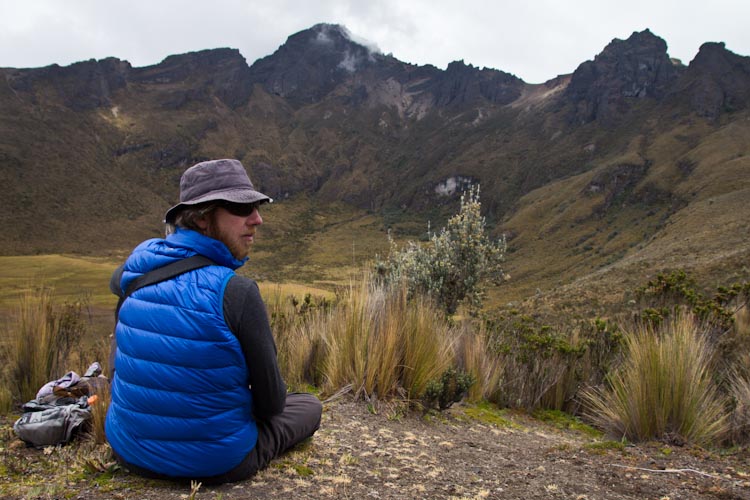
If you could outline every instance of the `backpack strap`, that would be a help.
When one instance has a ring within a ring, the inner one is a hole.
[[[118,267],[111,277],[110,286],[111,291],[119,297],[115,312],[115,327],[119,319],[119,312],[126,298],[140,288],[168,280],[189,271],[211,265],[216,265],[214,261],[202,255],[194,255],[153,270],[142,275],[132,281],[124,292],[123,291],[120,284],[124,266]],[[109,360],[109,378],[112,379],[114,375],[114,357],[116,349],[116,337],[113,332]]]
[[[112,277],[110,284],[110,288],[119,298],[115,313],[116,321],[118,317],[120,309],[124,300],[137,290],[141,288],[167,280],[195,269],[215,264],[212,260],[202,255],[195,255],[155,269],[136,278],[128,285],[127,289],[123,292],[120,286],[120,281],[123,271],[122,266],[116,270]]]

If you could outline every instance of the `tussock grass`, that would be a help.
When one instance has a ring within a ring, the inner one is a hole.
[[[423,297],[415,298],[407,308],[405,297],[400,295],[402,301],[403,327],[402,336],[404,344],[403,369],[403,385],[412,397],[419,397],[426,389],[429,382],[441,376],[454,362],[454,348],[460,334],[460,330],[450,325],[444,320],[442,312],[427,299]]]
[[[583,396],[588,406],[586,413],[590,420],[612,435],[634,441],[678,438],[702,445],[717,443],[729,429],[724,399],[712,379],[712,357],[715,350],[691,315],[683,313],[656,329],[641,324],[625,335],[626,352],[623,364],[609,376],[607,389],[586,391]]]
[[[369,337],[374,334],[374,317],[377,313],[377,298],[375,293],[370,293],[369,284],[364,280],[357,284],[352,284],[336,308],[330,312],[320,332],[323,336],[326,352],[323,363],[324,389],[333,391],[350,384],[359,390],[364,388],[368,341]]]
[[[35,290],[28,291],[21,297],[16,315],[3,336],[2,353],[5,369],[3,386],[16,390],[13,396],[16,402],[22,403],[35,398],[37,391],[49,381],[58,378],[68,371],[68,363],[72,362],[78,345],[86,327],[82,317],[83,304],[79,302],[68,303],[61,306],[54,303],[52,288],[40,287]]]
[[[399,365],[402,355],[402,347],[400,336],[401,321],[406,300],[404,291],[389,296],[384,289],[377,287],[371,287],[370,292],[372,305],[371,312],[375,328],[371,331],[367,341],[368,365],[365,371],[364,391],[368,394],[395,394],[399,383]]]
[[[750,380],[744,377],[737,377],[732,384],[732,396],[734,400],[734,408],[731,418],[732,440],[737,443],[742,443],[747,442],[750,438]]]
[[[322,338],[319,333],[325,324],[324,316],[320,314],[311,314],[303,315],[297,307],[296,300],[293,296],[284,296],[281,287],[277,287],[270,299],[267,303],[277,346],[277,357],[280,369],[289,387],[295,390],[301,390],[309,385],[320,385],[320,358],[322,351]]]
[[[294,304],[279,297],[274,299],[270,308],[279,354],[279,362],[285,378],[292,387],[307,384],[321,385],[325,393],[332,393],[350,385],[360,396],[384,398],[398,395],[416,400],[423,395],[429,382],[438,378],[455,363],[457,342],[461,335],[460,329],[449,325],[443,314],[428,300],[420,298],[407,301],[407,291],[402,288],[391,288],[378,284],[366,274],[340,290],[335,304],[323,307],[311,306],[303,311],[297,309]]]
[[[469,389],[467,399],[471,402],[477,403],[483,400],[492,400],[500,386],[502,380],[503,372],[500,359],[490,353],[487,340],[488,336],[482,323],[479,330],[476,334],[472,327],[466,323],[460,339],[460,345],[458,349],[460,364],[467,373],[472,376],[475,382]]]
[[[12,410],[14,403],[13,393],[10,389],[6,387],[2,387],[0,390],[0,414],[8,414]],[[5,379],[5,375],[1,378]]]
[[[409,399],[419,398],[425,391],[429,382],[437,378],[454,363],[453,343],[457,332],[450,327],[441,314],[429,301],[423,298],[407,301],[407,291],[402,288],[391,288],[376,284],[368,278],[364,278],[347,290],[339,306],[330,314],[328,324],[324,326],[326,350],[324,369],[326,390],[334,390],[349,384],[369,395],[384,397],[396,395],[399,389],[403,389]]]

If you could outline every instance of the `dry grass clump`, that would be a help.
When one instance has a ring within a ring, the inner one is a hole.
[[[703,445],[716,443],[727,434],[729,424],[726,411],[726,403],[712,377],[712,362],[714,348],[691,315],[683,313],[655,328],[647,325],[638,326],[625,335],[624,362],[609,375],[606,389],[585,391],[583,397],[588,405],[586,413],[591,420],[613,435],[635,441],[654,439],[681,439]]]
[[[425,297],[418,297],[407,304],[405,291],[399,291],[398,296],[398,311],[402,319],[402,336],[403,360],[402,382],[411,397],[418,397],[423,394],[430,382],[440,376],[455,363],[455,353],[454,349],[461,336],[461,332],[459,328],[452,326],[447,322],[441,310]]]
[[[67,364],[71,362],[86,329],[86,325],[82,315],[83,305],[80,301],[61,305],[54,304],[52,289],[41,287],[36,290],[30,290],[21,297],[15,317],[3,335],[2,358],[4,362],[3,381],[2,387],[11,388],[11,397],[6,394],[2,396],[3,405],[13,401],[20,404],[35,398],[37,391],[47,382],[58,378],[69,370]]]
[[[3,366],[1,387],[5,388],[0,395],[0,410],[6,413],[35,398],[40,388],[50,381],[57,379],[81,364],[86,356],[106,360],[109,347],[108,342],[98,342],[85,348],[81,347],[81,340],[86,333],[89,325],[83,313],[84,307],[82,301],[60,304],[55,301],[53,290],[47,287],[40,287],[35,291],[28,291],[20,298],[15,317],[3,334],[2,355]],[[103,377],[89,380],[92,397],[92,418],[86,427],[92,440],[97,444],[105,444],[104,421],[109,403],[109,381]]]
[[[428,385],[456,363],[455,349],[462,334],[462,329],[450,325],[444,315],[427,299],[419,297],[408,298],[407,290],[402,287],[393,288],[376,282],[366,275],[342,290],[335,304],[324,307],[309,307],[302,315],[292,303],[284,309],[275,304],[271,309],[282,372],[291,386],[317,385],[329,394],[349,385],[360,394],[382,398],[400,396],[415,400],[423,395]],[[296,320],[291,319],[296,312]]]
[[[491,400],[496,398],[496,393],[499,389],[503,378],[503,367],[499,357],[491,354],[488,344],[488,335],[485,326],[481,323],[479,331],[475,332],[471,325],[465,325],[464,331],[460,338],[460,343],[458,351],[461,367],[472,377],[475,382],[468,390],[467,399],[471,402],[477,403],[483,400]]]
[[[423,394],[429,382],[438,377],[453,364],[453,338],[455,334],[443,317],[426,299],[407,300],[407,292],[404,288],[392,289],[365,278],[347,289],[336,308],[326,313],[326,323],[319,325],[325,348],[323,363],[324,388],[329,392],[350,384],[367,395],[393,396],[402,388],[409,398],[418,398]]]
[[[731,389],[731,395],[734,403],[734,407],[730,417],[731,427],[731,438],[734,443],[747,443],[750,439],[750,379],[744,376],[737,376],[733,381]],[[750,358],[745,361],[750,362]]]
[[[265,298],[277,346],[277,353],[278,363],[288,385],[295,390],[301,390],[306,385],[318,385],[320,381],[320,362],[319,357],[321,350],[322,339],[318,332],[323,328],[324,316],[311,306],[313,300],[311,296],[307,294],[301,306],[294,296],[284,295],[281,288],[277,287],[270,295]]]
[[[358,284],[352,284],[334,308],[326,314],[326,321],[321,325],[322,329],[318,333],[322,336],[325,347],[325,354],[322,364],[324,387],[330,391],[349,385],[359,389],[364,387],[368,357],[368,348],[369,338],[375,334],[375,329],[383,299],[382,295],[364,279]]]
[[[111,400],[111,395],[109,383],[108,382],[97,387],[95,401],[91,404],[90,437],[95,444],[103,444],[107,443],[105,431],[105,423],[107,411]]]

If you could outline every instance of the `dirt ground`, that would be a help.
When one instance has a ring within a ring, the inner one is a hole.
[[[458,404],[443,413],[426,415],[404,411],[402,405],[357,403],[347,396],[325,404],[322,427],[312,440],[277,460],[251,480],[213,487],[202,486],[192,493],[190,485],[144,480],[113,467],[106,452],[84,452],[85,445],[71,445],[43,450],[23,447],[12,435],[9,422],[3,428],[0,498],[151,499],[251,499],[284,498],[322,499],[337,498],[408,499],[576,499],[581,500],[650,499],[750,499],[750,450],[740,449],[722,453],[657,442],[634,446],[606,440],[555,422],[545,422],[523,415]]]

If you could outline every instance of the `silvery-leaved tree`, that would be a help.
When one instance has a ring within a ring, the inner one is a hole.
[[[391,238],[391,246],[387,260],[377,262],[378,277],[388,284],[403,283],[411,294],[421,293],[431,296],[447,314],[454,314],[460,304],[465,303],[471,311],[478,311],[482,306],[487,283],[492,282],[498,283],[504,279],[502,264],[505,256],[506,244],[504,237],[496,241],[491,240],[486,231],[486,220],[481,214],[481,204],[479,198],[479,185],[474,185],[462,194],[459,213],[450,218],[446,226],[437,233],[431,233],[428,244],[422,245],[410,241],[400,248]]]

